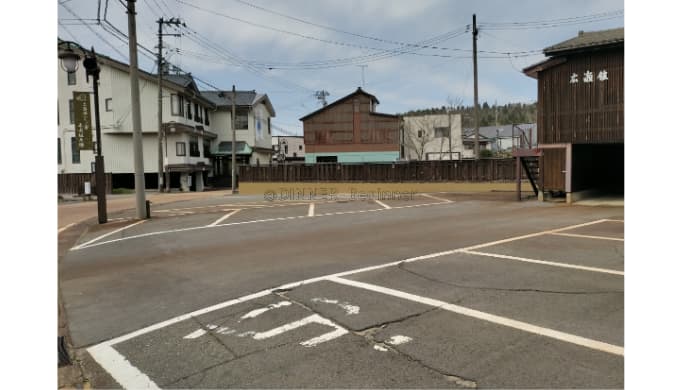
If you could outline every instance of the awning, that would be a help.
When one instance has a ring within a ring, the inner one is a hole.
[[[222,156],[231,155],[232,151],[232,141],[224,141],[219,143],[217,152],[213,153],[214,156]],[[253,151],[251,147],[244,141],[236,141],[236,155],[251,155]]]

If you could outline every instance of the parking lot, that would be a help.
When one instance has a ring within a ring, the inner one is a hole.
[[[153,219],[143,222],[123,219],[105,228],[95,228],[83,235],[71,251],[74,263],[103,250],[140,254],[140,247],[176,241],[183,235],[228,237],[247,245],[249,235],[262,234],[275,244],[282,230],[352,229],[371,224],[395,225],[400,221],[429,220],[421,229],[389,232],[373,231],[373,245],[360,252],[371,261],[362,260],[352,248],[359,238],[351,234],[334,238],[328,254],[308,243],[310,258],[292,250],[279,251],[274,269],[290,258],[285,277],[272,277],[261,290],[243,289],[241,293],[212,291],[207,305],[185,304],[190,288],[162,301],[179,308],[163,311],[140,322],[107,330],[109,337],[89,329],[74,330],[91,356],[117,383],[126,388],[322,387],[497,388],[623,388],[624,293],[623,214],[621,207],[581,209],[548,204],[473,201],[440,194],[420,194],[409,200],[355,200],[268,202],[203,202],[154,210]],[[449,218],[453,229],[432,241],[429,227],[440,232],[437,218]],[[304,258],[312,271],[295,270],[294,258]],[[340,254],[334,246],[345,242],[348,247]],[[397,236],[418,236],[415,244]],[[192,263],[183,273],[199,272]],[[322,274],[317,263],[331,264]],[[79,307],[71,306],[77,321]],[[477,229],[477,221],[489,223]],[[196,295],[208,293],[196,288]],[[103,289],[99,298],[108,297]]]

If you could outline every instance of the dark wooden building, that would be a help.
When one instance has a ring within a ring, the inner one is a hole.
[[[399,159],[400,153],[399,126],[400,120],[397,115],[386,114],[375,112],[379,100],[359,87],[356,91],[328,105],[301,118],[303,125],[306,163],[328,162],[349,163],[372,162],[393,162]]]
[[[623,194],[624,184],[624,28],[591,32],[579,32],[578,36],[544,49],[547,60],[524,69],[525,74],[538,80],[538,102],[537,125],[538,149],[533,155],[538,157],[540,177],[536,181],[539,198],[549,195],[564,195],[568,203],[584,195],[595,192]],[[518,151],[518,165],[523,154],[526,160],[533,153]]]

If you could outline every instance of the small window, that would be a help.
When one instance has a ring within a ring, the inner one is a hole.
[[[449,137],[449,128],[447,127],[437,127],[433,130],[435,130],[435,138],[448,137]]]
[[[173,94],[171,96],[171,115],[176,116],[184,116],[184,101],[183,96],[174,94]]]
[[[105,100],[105,109],[107,112],[111,112],[112,110],[112,98],[108,98],[106,99]]]
[[[203,143],[203,153],[206,158],[211,156],[210,149],[210,141],[208,140],[204,140]]]
[[[192,104],[189,102],[188,101],[186,105],[187,111],[187,119],[193,119],[192,112]]]
[[[58,164],[62,164],[62,160],[61,145],[61,140],[62,139],[58,138]]]
[[[422,138],[423,134],[423,131],[422,130],[418,130],[418,134],[417,136],[418,138]]]
[[[76,137],[71,137],[71,142],[72,162],[74,164],[80,164],[80,152],[78,144],[77,139]]]
[[[288,144],[284,145],[284,154],[288,154],[288,145],[286,145]]]
[[[74,104],[73,99],[70,99],[69,102],[69,116],[70,124],[74,124],[75,122],[75,117]]]
[[[236,130],[247,130],[248,128],[248,108],[236,108],[236,112],[235,127]]]
[[[179,156],[186,156],[186,146],[185,142],[176,142],[176,155]]]
[[[268,134],[271,134],[271,118],[268,118],[267,121],[267,126]]]
[[[191,157],[200,157],[200,152],[199,148],[198,139],[197,137],[192,137],[190,141],[190,152],[189,152]]]
[[[76,73],[75,71],[73,72],[67,72],[68,85],[76,85]]]
[[[195,119],[196,122],[202,123],[202,107],[199,106],[198,103],[195,103],[194,105]]]
[[[303,146],[301,145],[299,145],[299,149],[297,150],[302,151],[303,150]]]
[[[209,117],[209,113],[208,109],[205,109],[205,118],[204,116],[205,121],[205,125],[210,125]]]

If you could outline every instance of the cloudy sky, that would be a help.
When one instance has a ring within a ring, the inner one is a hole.
[[[378,112],[393,113],[444,105],[449,101],[461,101],[468,106],[473,103],[472,15],[477,14],[478,33],[479,103],[535,102],[536,98],[536,81],[521,73],[521,69],[543,59],[541,49],[577,35],[579,30],[590,31],[624,26],[623,0],[557,1],[520,0],[516,1],[382,0],[137,0],[137,23],[138,43],[150,51],[140,48],[140,69],[155,71],[152,53],[156,52],[158,18],[178,17],[187,27],[167,27],[165,33],[182,33],[179,37],[165,36],[167,60],[199,78],[199,88],[208,90],[237,88],[267,93],[276,109],[275,132],[302,133],[301,117],[321,107],[314,93],[325,89],[331,102],[352,92],[361,85],[380,100]],[[128,63],[127,18],[123,5],[118,0],[58,0],[58,33],[60,38],[74,41]]]

